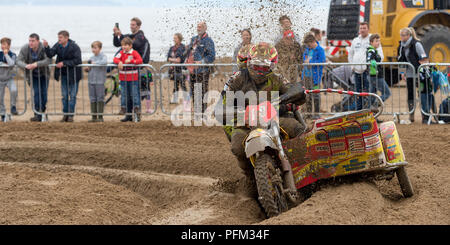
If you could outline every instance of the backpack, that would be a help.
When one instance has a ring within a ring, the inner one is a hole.
[[[434,70],[432,73],[434,90],[435,94],[438,88],[439,88],[444,95],[448,95],[450,93],[449,84],[448,80],[446,75],[440,71],[438,70]]]

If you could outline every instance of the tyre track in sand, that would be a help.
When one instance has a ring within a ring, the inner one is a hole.
[[[255,201],[248,197],[222,192],[217,186],[219,180],[207,177],[184,175],[176,175],[146,171],[122,170],[88,166],[60,165],[53,164],[31,163],[20,163],[0,162],[0,167],[5,167],[27,168],[39,171],[44,171],[49,173],[54,176],[70,172],[87,174],[91,176],[99,177],[111,184],[125,188],[145,198],[152,205],[147,205],[146,215],[141,217],[141,222],[149,224],[214,224],[221,223],[226,224],[235,221],[236,217],[241,217],[240,222],[252,223],[257,222],[263,219],[263,215],[259,212],[258,207]],[[58,181],[52,180],[38,180],[34,182],[46,186],[54,186],[58,185]],[[30,200],[26,200],[21,204],[37,205],[46,202]]]
[[[54,123],[35,124],[14,122],[0,125],[0,178],[4,179],[0,187],[0,204],[5,208],[0,214],[0,223],[5,224],[260,224],[450,224],[450,170],[449,153],[446,149],[450,144],[450,127],[446,125],[423,126],[419,124],[398,125],[401,140],[409,165],[407,169],[416,192],[414,197],[407,199],[402,198],[396,178],[389,181],[363,181],[340,184],[329,183],[320,187],[309,199],[280,216],[265,220],[256,201],[244,196],[239,189],[238,180],[243,177],[229,148],[229,144],[220,127],[174,127],[167,121],[149,121],[136,124],[106,123],[99,124],[79,123],[70,124]]]

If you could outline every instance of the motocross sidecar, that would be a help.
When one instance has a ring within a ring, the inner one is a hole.
[[[368,109],[362,111],[342,113],[332,117],[316,120],[311,130],[297,138],[289,140],[283,142],[283,146],[292,168],[296,188],[298,189],[322,179],[364,172],[371,172],[377,176],[393,176],[394,171],[398,178],[403,195],[408,198],[414,194],[413,188],[405,170],[407,164],[394,122],[386,122],[378,125],[374,116]]]

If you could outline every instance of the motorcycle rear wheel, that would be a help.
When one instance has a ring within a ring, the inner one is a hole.
[[[255,161],[255,167],[254,171],[258,192],[259,197],[258,199],[262,206],[264,211],[268,218],[276,216],[283,212],[288,210],[288,203],[285,196],[283,195],[282,184],[282,179],[280,173],[280,171],[276,171],[277,167],[274,159],[268,154],[262,153]]]
[[[408,176],[406,170],[404,166],[402,166],[395,170],[401,189],[402,193],[405,198],[410,197],[414,195],[414,191],[412,185]]]

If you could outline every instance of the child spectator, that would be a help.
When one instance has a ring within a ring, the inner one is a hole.
[[[370,81],[369,86],[371,93],[376,93],[378,89],[381,93],[381,98],[383,102],[387,100],[390,96],[391,92],[384,78],[382,66],[377,65],[377,63],[382,61],[381,57],[378,53],[377,49],[379,48],[380,44],[380,36],[377,34],[372,34],[369,39],[370,44],[366,52],[367,62],[370,63],[369,70]],[[376,102],[375,98],[371,98],[370,105],[372,105]]]
[[[2,121],[4,121],[6,112],[4,104],[4,94],[6,85],[10,89],[11,114],[16,115],[18,114],[16,108],[17,88],[14,82],[13,76],[13,72],[16,61],[16,54],[10,51],[11,39],[7,38],[3,38],[0,40],[2,52],[0,50],[0,65],[5,65],[9,67],[4,67],[0,68],[0,113]]]
[[[303,55],[303,64],[324,63],[326,60],[325,54],[323,48],[317,43],[316,39],[313,34],[309,33],[304,37],[304,44],[307,46]],[[310,66],[306,65],[303,69],[302,76],[302,81],[304,81],[304,86],[308,89],[320,89],[320,83],[322,78],[323,66]],[[307,111],[310,112],[314,111],[316,113],[320,113],[320,94],[313,94],[310,96],[308,96],[306,104]],[[317,114],[312,118],[318,118]],[[314,110],[311,109],[314,103]],[[310,102],[312,98],[313,102]]]
[[[426,125],[429,119],[429,116],[424,114],[424,112],[428,114],[430,113],[430,109],[432,108],[436,113],[435,105],[435,101],[433,93],[433,84],[431,80],[432,75],[431,70],[429,66],[421,66],[419,69],[419,89],[421,102],[422,114],[422,123]],[[428,58],[426,58],[419,61],[421,65],[424,64],[429,63]]]
[[[91,104],[91,108],[92,118],[89,122],[103,122],[104,101],[105,93],[105,89],[104,84],[106,80],[106,66],[98,67],[95,66],[86,68],[86,72],[88,72],[89,94]],[[107,58],[105,54],[101,52],[102,48],[102,44],[100,41],[96,41],[91,44],[92,51],[94,55],[88,60],[88,64],[101,65],[107,65]]]
[[[126,112],[129,113],[134,112],[136,116],[137,121],[140,121],[140,106],[141,108],[140,99],[139,76],[139,72],[138,67],[132,66],[123,66],[131,63],[135,65],[143,63],[142,57],[132,47],[133,41],[129,38],[125,38],[121,40],[122,50],[117,54],[113,60],[115,64],[118,64],[119,72],[119,77],[120,83],[122,90],[122,101],[126,103],[121,104],[126,106]],[[123,122],[132,121],[133,119],[132,115],[127,114],[121,121]]]

